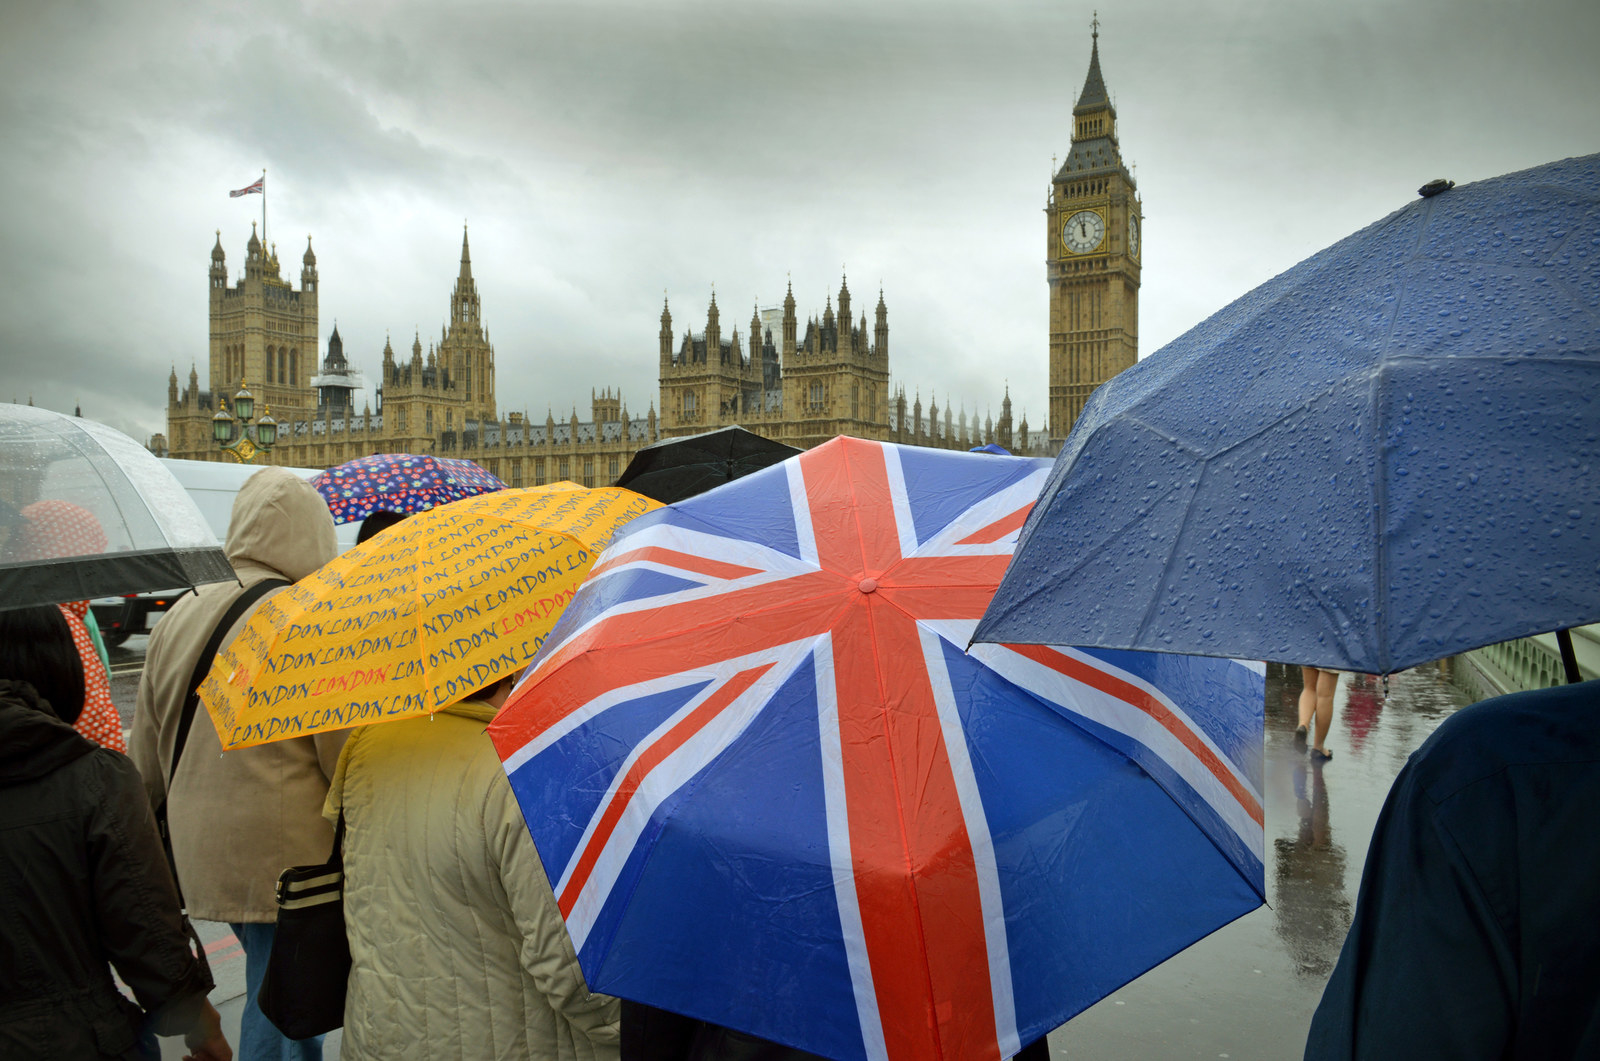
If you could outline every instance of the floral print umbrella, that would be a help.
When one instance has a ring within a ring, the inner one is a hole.
[[[505,489],[506,484],[472,461],[411,454],[378,454],[351,461],[320,473],[310,481],[326,501],[336,524],[361,521],[381,510],[408,515],[464,498]]]

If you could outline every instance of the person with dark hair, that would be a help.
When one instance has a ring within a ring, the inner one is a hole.
[[[380,510],[373,513],[363,520],[357,536],[356,544],[360,545],[384,530],[404,520],[407,515],[384,510]]]
[[[71,729],[84,700],[83,667],[66,620],[55,605],[0,611],[0,895],[6,896],[0,939],[0,1061],[50,1057],[149,1061],[159,1056],[153,1035],[183,1035],[193,1061],[230,1061],[232,1053],[207,994],[214,982],[185,921],[138,772],[124,755],[98,747]],[[134,994],[137,1005],[120,993],[110,973],[112,967]]]
[[[81,710],[85,693],[83,666],[65,618],[54,605],[0,611],[0,678],[27,682],[32,685],[38,700],[54,717],[70,726],[76,722]]]
[[[55,558],[103,553],[108,547],[107,537],[98,519],[84,507],[58,498],[37,501],[21,510],[23,524],[10,552],[16,560],[43,561]],[[111,698],[108,665],[96,649],[89,625],[93,618],[87,600],[59,604],[83,665],[85,687],[83,708],[73,728],[95,743],[123,753],[127,748],[120,716]]]

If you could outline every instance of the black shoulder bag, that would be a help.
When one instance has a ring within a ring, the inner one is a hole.
[[[277,927],[267,968],[256,1001],[263,1014],[289,1039],[302,1039],[323,1034],[342,1025],[348,977],[351,963],[342,904],[343,880],[342,847],[345,825],[342,809],[337,821],[332,851],[326,864],[288,868],[281,873],[276,887]]]

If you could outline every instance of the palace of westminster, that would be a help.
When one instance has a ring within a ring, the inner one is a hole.
[[[175,369],[168,383],[168,429],[150,447],[165,457],[217,460],[235,456],[213,442],[213,421],[242,383],[278,423],[277,443],[259,459],[290,466],[324,468],[376,452],[430,453],[472,459],[514,487],[571,478],[589,487],[613,482],[637,450],[655,441],[735,424],[794,447],[807,448],[842,434],[953,450],[994,443],[1018,454],[1054,456],[1094,387],[1136,361],[1141,209],[1135,185],[1118,149],[1114,113],[1100,70],[1096,31],[1086,81],[1073,111],[1071,146],[1046,195],[1046,262],[1049,291],[1049,427],[1031,432],[1025,419],[1013,426],[1009,392],[997,423],[953,416],[950,404],[924,406],[890,385],[887,308],[881,290],[869,325],[867,312],[854,319],[848,283],[801,330],[791,285],[780,310],[757,311],[743,337],[735,325],[725,339],[714,294],[701,332],[674,333],[670,308],[663,305],[659,335],[659,394],[645,415],[630,413],[612,389],[593,393],[589,419],[529,421],[521,412],[498,415],[494,353],[483,321],[465,233],[448,326],[425,350],[419,335],[401,356],[385,343],[376,409],[354,407],[359,384],[335,326],[318,363],[318,267],[308,239],[298,290],[282,276],[276,251],[251,232],[242,278],[230,285],[220,233],[211,254],[209,391],[201,389],[195,367],[181,389]]]

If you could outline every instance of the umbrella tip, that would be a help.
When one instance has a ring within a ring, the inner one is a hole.
[[[1454,187],[1456,182],[1440,178],[1430,181],[1418,189],[1418,194],[1424,198],[1430,198],[1446,191]]]

